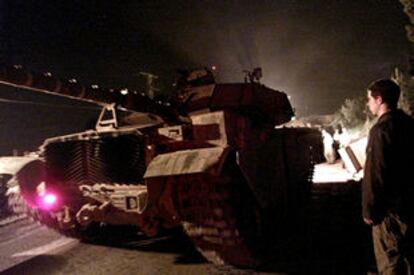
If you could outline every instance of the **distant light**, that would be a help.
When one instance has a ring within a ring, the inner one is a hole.
[[[293,121],[296,120],[296,116],[294,116],[290,119]]]
[[[19,65],[17,64],[13,66],[15,69],[22,69],[22,65]]]
[[[127,95],[129,93],[128,89],[121,89],[120,92],[122,95]]]
[[[47,72],[43,74],[46,75],[44,76],[50,77],[53,75],[49,72]]]
[[[100,87],[96,84],[94,84],[90,86],[94,89],[98,89]]]
[[[70,81],[68,82],[73,83],[77,83],[77,80],[74,78],[68,80]]]
[[[211,68],[213,71],[217,69],[217,68],[214,64]]]

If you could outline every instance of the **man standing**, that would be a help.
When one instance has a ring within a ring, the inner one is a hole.
[[[379,274],[413,274],[414,270],[413,251],[413,235],[414,183],[414,120],[397,108],[400,92],[399,86],[393,81],[389,79],[381,79],[370,84],[367,90],[368,96],[367,107],[379,119],[370,131],[367,149],[367,157],[364,172],[364,177],[362,189],[362,200],[363,218],[365,223],[372,226],[374,249]]]

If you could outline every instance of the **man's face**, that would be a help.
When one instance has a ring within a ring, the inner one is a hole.
[[[367,93],[367,106],[369,110],[373,115],[377,116],[380,108],[381,103],[382,105],[382,101],[381,97],[373,97],[370,90],[368,90]]]

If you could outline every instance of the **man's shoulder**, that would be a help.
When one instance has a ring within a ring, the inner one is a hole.
[[[385,116],[380,118],[377,122],[371,129],[369,135],[374,139],[390,137],[395,135],[400,136],[411,137],[409,138],[414,139],[414,119],[405,113],[398,110],[398,112],[393,112]]]
[[[371,135],[380,133],[385,131],[385,133],[389,129],[391,124],[392,124],[390,120],[386,119],[388,120],[380,120],[378,121],[371,127],[370,132]]]
[[[377,131],[386,131],[394,129],[395,127],[400,128],[398,127],[403,127],[408,130],[409,129],[414,129],[414,119],[404,112],[400,110],[396,110],[394,111],[390,111],[392,112],[386,114],[378,120],[378,122],[374,125],[373,129]]]

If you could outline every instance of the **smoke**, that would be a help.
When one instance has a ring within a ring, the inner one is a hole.
[[[368,3],[355,3],[350,5],[339,1],[325,6],[298,1],[259,1],[254,3],[246,1],[202,1],[196,4],[183,4],[175,7],[177,12],[165,14],[161,11],[160,16],[165,16],[170,23],[168,27],[159,21],[146,25],[157,37],[179,53],[185,54],[193,63],[202,66],[217,66],[219,81],[243,82],[243,70],[250,70],[256,67],[262,67],[264,76],[262,82],[270,87],[284,91],[290,95],[295,108],[302,114],[317,113],[332,113],[338,108],[346,97],[353,97],[363,92],[366,84],[379,75],[386,76],[401,59],[396,58],[398,52],[402,47],[395,43],[385,43],[381,40],[384,36],[395,42],[389,22],[384,23],[388,32],[382,32],[379,18],[384,15],[387,7],[373,6]],[[182,16],[174,17],[181,12]]]
[[[87,79],[101,75],[105,86],[128,86],[124,83],[137,83],[136,73],[140,71],[150,72],[159,76],[159,80],[170,79],[174,68],[209,66],[217,66],[218,81],[242,82],[244,77],[243,70],[251,70],[255,67],[263,67],[263,83],[273,88],[284,91],[290,95],[295,108],[301,113],[330,113],[336,110],[346,97],[353,97],[365,90],[365,85],[375,79],[388,76],[395,66],[404,63],[404,53],[408,48],[404,30],[407,18],[399,1],[329,1],[325,2],[298,0],[273,0],[178,1],[123,1],[119,3],[104,1],[78,1],[65,4],[56,3],[47,7],[40,5],[34,10],[22,1],[23,8],[15,7],[9,14],[16,14],[9,23],[15,47],[9,51],[21,51],[19,60],[28,60],[35,64],[47,61],[51,63],[67,62],[72,65],[62,65],[75,76],[80,75],[74,70],[82,70]],[[28,15],[33,27],[26,31]],[[51,41],[56,46],[50,47]]]

